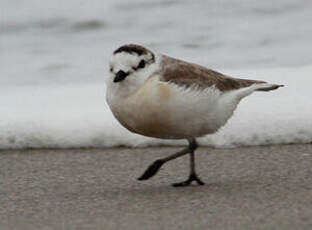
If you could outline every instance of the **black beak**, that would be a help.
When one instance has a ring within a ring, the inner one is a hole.
[[[119,82],[125,79],[125,78],[130,74],[125,72],[121,70],[117,72],[115,77],[114,80],[115,84],[117,82]]]

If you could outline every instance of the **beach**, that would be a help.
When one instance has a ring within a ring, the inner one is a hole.
[[[34,0],[0,1],[1,16],[0,29],[0,230],[73,229],[219,229],[284,229],[312,229],[312,93],[311,89],[312,79],[312,26],[306,22],[312,21],[312,1],[300,0],[250,1],[204,0],[193,1],[161,0],[144,1],[140,0],[95,0],[91,1],[61,0],[46,1]],[[186,140],[162,140],[133,134],[119,124],[106,102],[106,82],[110,80],[109,65],[111,55],[119,46],[130,43],[140,44],[158,54],[163,54],[197,64],[236,78],[260,80],[286,86],[273,92],[258,92],[241,101],[231,118],[217,133],[198,138],[200,147],[196,153],[197,171],[206,186],[192,186],[184,188],[173,188],[171,184],[185,180],[188,175],[189,161],[187,156],[164,165],[156,176],[145,182],[136,180],[152,162],[161,157],[167,156],[185,146]]]
[[[181,188],[174,188],[169,184],[184,180],[188,175],[189,166],[187,156],[165,164],[156,176],[145,182],[135,180],[153,161],[177,151],[179,147],[119,148],[87,149],[72,149],[4,150],[0,152],[0,225],[2,230],[11,229],[131,229],[299,229],[312,229],[312,144],[303,145],[282,145],[262,146],[221,149],[199,148],[196,154],[197,171],[202,180],[207,184],[203,186],[193,186]]]

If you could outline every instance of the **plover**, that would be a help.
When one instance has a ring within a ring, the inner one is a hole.
[[[157,54],[142,46],[133,44],[122,46],[114,51],[109,63],[110,73],[107,79],[107,91],[106,98],[112,112],[116,118],[125,128],[134,133],[150,137],[165,139],[187,139],[188,147],[165,158],[159,159],[149,166],[138,180],[146,180],[155,175],[163,164],[186,154],[190,154],[190,171],[189,178],[185,181],[173,184],[173,186],[188,186],[194,181],[200,185],[204,184],[197,175],[195,168],[195,158],[194,153],[198,146],[196,138],[209,134],[213,134],[229,120],[241,99],[256,91],[268,91],[277,89],[283,85],[272,84],[262,81],[233,78],[199,65],[180,60],[161,54]]]

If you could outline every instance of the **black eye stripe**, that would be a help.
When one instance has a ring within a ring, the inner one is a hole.
[[[141,60],[138,65],[139,66],[133,67],[131,68],[135,71],[139,69],[144,68],[146,64],[145,60]]]
[[[144,68],[145,66],[145,60],[141,60],[137,67],[139,69],[140,68]]]

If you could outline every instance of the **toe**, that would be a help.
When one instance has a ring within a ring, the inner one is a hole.
[[[190,178],[189,180],[194,181],[196,181],[198,185],[204,185],[205,183],[201,180],[200,179],[197,175],[198,174],[192,174],[191,173]]]
[[[196,179],[198,180],[194,180],[196,181],[198,185],[204,185],[205,183],[199,179]]]

